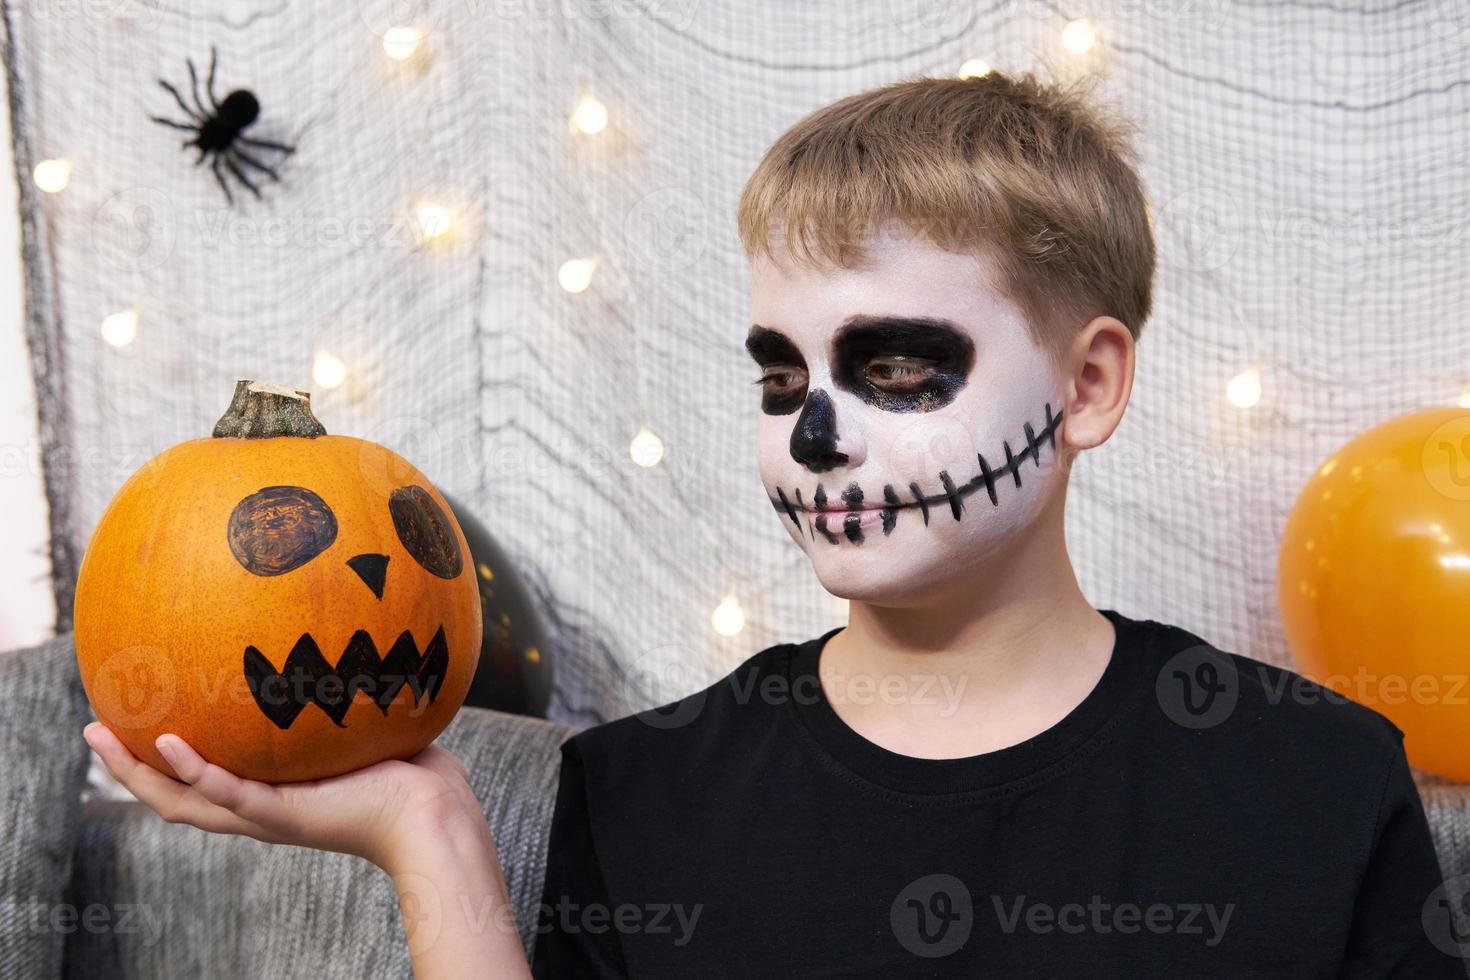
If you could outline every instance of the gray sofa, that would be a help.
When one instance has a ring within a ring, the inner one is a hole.
[[[93,718],[80,683],[69,634],[24,651],[0,654],[0,979],[66,978],[345,978],[412,977],[400,912],[388,876],[362,859],[217,835],[165,822],[141,804],[93,798],[81,802],[90,755],[80,729]],[[465,707],[439,740],[464,761],[496,838],[523,942],[530,953],[534,907],[540,900],[547,840],[559,766],[559,745],[574,729],[557,723]]]
[[[347,978],[412,976],[400,914],[387,875],[360,859],[203,832],[164,822],[141,804],[93,799],[80,803],[90,754],[79,733],[92,714],[82,691],[69,635],[29,650],[0,654],[0,883],[0,979],[52,978]],[[524,944],[531,950],[533,910],[539,900],[562,741],[574,730],[559,724],[466,707],[440,740],[464,760],[496,837]],[[1420,787],[1447,879],[1470,872],[1470,787],[1420,775]]]

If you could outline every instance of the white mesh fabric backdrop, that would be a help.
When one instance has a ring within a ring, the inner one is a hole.
[[[477,513],[514,556],[551,617],[558,671],[553,717],[584,724],[669,700],[699,688],[770,642],[803,639],[842,620],[761,493],[753,454],[754,372],[743,351],[748,285],[733,220],[741,184],[770,141],[803,114],[837,97],[906,76],[952,73],[970,56],[1016,71],[1044,61],[1103,73],[1103,92],[1136,119],[1160,252],[1155,315],[1144,333],[1133,402],[1116,437],[1078,465],[1070,495],[1069,538],[1084,586],[1095,604],[1179,624],[1228,649],[1287,663],[1273,592],[1278,529],[1315,464],[1352,435],[1401,412],[1453,400],[1470,371],[1470,247],[1462,226],[1470,156],[1470,9],[1460,1],[1329,5],[1208,0],[1126,0],[1090,4],[1102,41],[1090,56],[1070,61],[1057,44],[1069,10],[1037,2],[575,0],[388,5],[222,2],[7,3],[9,65],[25,218],[29,332],[37,379],[63,623],[78,560],[104,504],[133,469],[174,442],[206,435],[240,376],[310,387],[313,352],[323,347],[348,364],[348,383],[312,396],[327,430],[374,439],[401,452]],[[187,85],[186,56],[204,68],[219,47],[219,92],[248,86],[263,104],[253,135],[298,145],[259,202],[239,188],[231,211],[213,180],[149,114],[179,114],[156,77]],[[401,218],[420,196],[445,202],[457,220],[448,246],[420,247]],[[396,20],[428,27],[421,56],[404,65],[385,58],[378,34]],[[585,86],[607,105],[611,122],[598,137],[573,136],[567,120]],[[78,161],[66,192],[43,196],[25,176],[45,156]],[[1226,380],[1259,362],[1266,396],[1249,412],[1224,401]],[[141,311],[136,340],[118,349],[100,339],[99,320],[126,307]],[[570,295],[556,281],[564,259],[602,256],[589,290]],[[665,442],[665,462],[649,470],[631,463],[628,442],[645,424]],[[710,630],[710,610],[733,589],[748,618],[732,639]]]

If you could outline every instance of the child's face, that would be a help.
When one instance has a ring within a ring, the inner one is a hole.
[[[746,344],[763,378],[757,440],[761,478],[775,514],[807,554],[827,591],[851,599],[897,605],[913,605],[938,591],[985,589],[986,576],[1007,574],[995,560],[1014,533],[1035,519],[1061,486],[1062,389],[1048,358],[1032,339],[1020,310],[991,284],[986,265],[974,255],[953,254],[892,227],[873,243],[864,268],[815,270],[762,257],[752,265],[752,328]]]

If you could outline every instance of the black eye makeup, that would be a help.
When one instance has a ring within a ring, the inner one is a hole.
[[[791,414],[802,406],[807,393],[807,375],[805,361],[793,343],[782,333],[757,325],[752,327],[745,342],[746,349],[763,371],[755,383],[762,386],[762,411],[771,415]]]
[[[928,412],[950,403],[966,385],[975,359],[974,344],[964,331],[950,321],[941,318],[857,315],[847,319],[831,340],[833,382],[837,387],[859,396],[868,405],[889,412]],[[778,331],[755,324],[744,345],[764,373],[754,382],[762,387],[762,412],[773,415],[791,414],[801,408],[808,392],[808,374],[804,358],[790,339]]]
[[[971,339],[950,321],[935,318],[858,316],[849,319],[833,338],[832,376],[836,385],[859,396],[868,404],[886,411],[901,412],[930,411],[950,403],[966,385],[976,355]]]

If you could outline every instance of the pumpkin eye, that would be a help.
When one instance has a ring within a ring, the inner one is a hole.
[[[299,486],[268,486],[242,499],[233,510],[228,523],[227,537],[230,549],[241,565],[250,573],[261,576],[271,576],[283,574],[303,565],[327,549],[335,539],[338,530],[336,518],[325,502],[314,492]]]
[[[411,485],[393,490],[389,500],[390,513],[400,542],[417,563],[437,577],[451,579],[460,574],[463,565],[461,552],[449,518],[428,492],[419,486]]]

